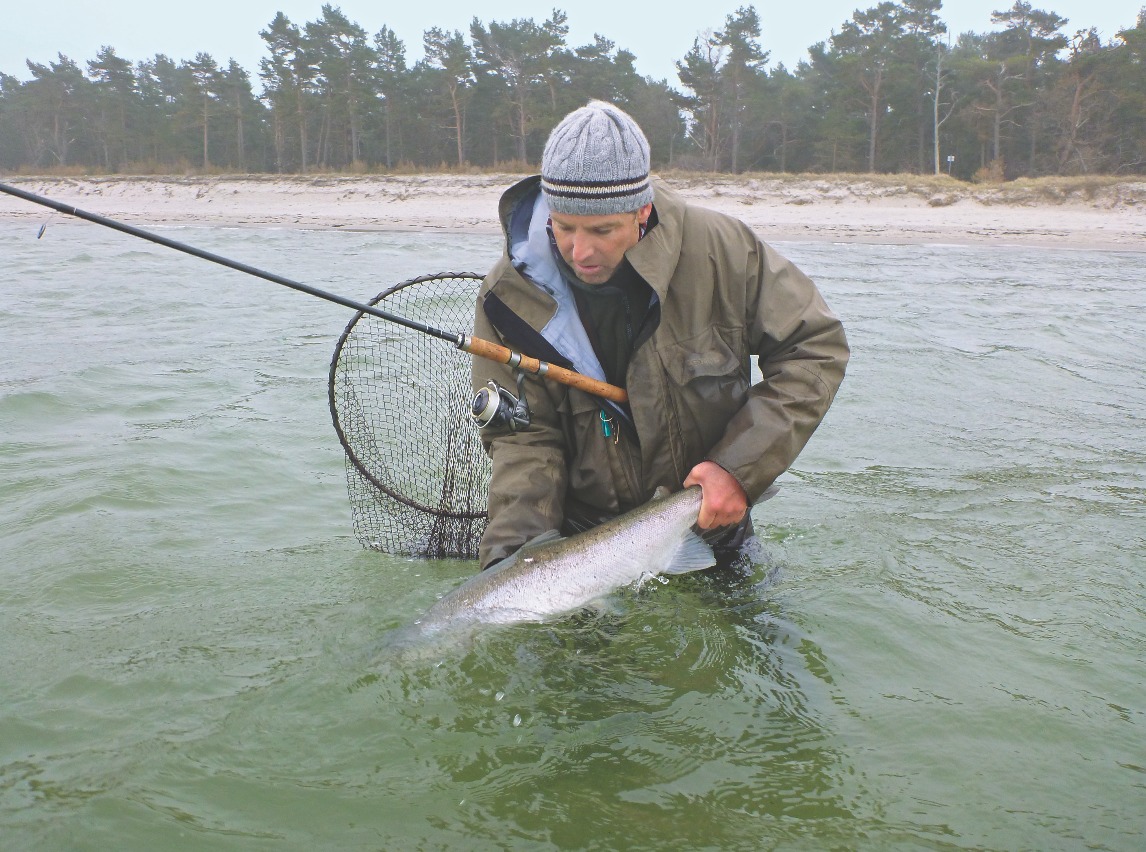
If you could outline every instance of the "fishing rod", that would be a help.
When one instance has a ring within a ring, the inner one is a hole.
[[[445,331],[417,321],[390,313],[374,306],[359,302],[160,235],[113,219],[86,211],[0,182],[0,192],[142,239],[302,292],[452,343],[459,350],[529,373],[545,377],[557,382],[618,403],[627,402],[627,392],[622,388],[592,378],[560,366],[542,361],[491,341],[460,333]]]

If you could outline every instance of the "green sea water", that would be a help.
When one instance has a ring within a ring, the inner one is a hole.
[[[412,660],[388,654],[380,640],[473,572],[472,563],[404,559],[362,550],[352,535],[342,456],[326,407],[326,373],[347,310],[85,223],[54,220],[38,241],[39,223],[0,223],[0,847],[5,850],[390,849],[1075,849],[1140,850],[1146,818],[1146,298],[1143,254],[1017,248],[790,243],[777,246],[815,278],[848,329],[854,358],[835,406],[772,500],[753,512],[763,546],[750,572],[683,577],[614,595],[603,612],[480,632],[471,643]],[[488,268],[499,251],[491,236],[168,227],[163,234],[361,300],[416,274]]]

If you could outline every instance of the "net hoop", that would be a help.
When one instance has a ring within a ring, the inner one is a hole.
[[[489,463],[470,417],[469,356],[448,346],[447,342],[399,327],[359,310],[345,327],[335,347],[328,376],[328,401],[335,432],[346,456],[348,485],[355,516],[355,533],[366,548],[435,557],[450,556],[476,557],[476,538],[484,528]],[[443,272],[409,279],[384,290],[367,304],[400,314],[469,334],[472,330],[473,308],[483,275],[465,272]]]

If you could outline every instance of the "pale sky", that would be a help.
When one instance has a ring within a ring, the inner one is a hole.
[[[683,57],[699,34],[719,27],[739,6],[754,5],[762,21],[762,46],[770,52],[770,66],[782,61],[792,70],[813,43],[828,39],[855,10],[874,7],[879,0],[796,0],[717,0],[711,3],[682,0],[619,3],[615,0],[552,0],[542,3],[519,0],[424,0],[392,4],[369,0],[348,0],[333,4],[372,36],[388,25],[406,45],[409,65],[421,57],[422,32],[434,26],[467,34],[471,20],[508,22],[516,18],[532,18],[539,24],[557,7],[567,12],[571,48],[590,43],[596,31],[635,54],[637,72],[680,86],[673,63]],[[162,53],[177,61],[193,59],[197,51],[211,54],[221,65],[234,58],[248,71],[259,93],[258,63],[267,54],[260,33],[280,10],[297,26],[321,17],[321,0],[193,0],[189,3],[173,3],[162,0],[50,0],[42,5],[28,0],[0,0],[0,72],[29,80],[25,59],[45,64],[63,53],[83,67],[105,44],[114,47],[118,55],[134,63]],[[1096,27],[1103,42],[1111,40],[1118,30],[1133,26],[1144,0],[1032,0],[1032,6],[1070,19],[1063,32]],[[990,12],[1010,8],[1015,0],[948,0],[940,14],[953,37],[964,31],[991,31]]]

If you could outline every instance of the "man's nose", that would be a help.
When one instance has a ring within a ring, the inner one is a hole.
[[[575,261],[582,261],[588,259],[595,253],[595,241],[587,235],[575,235],[573,239],[572,256]]]

